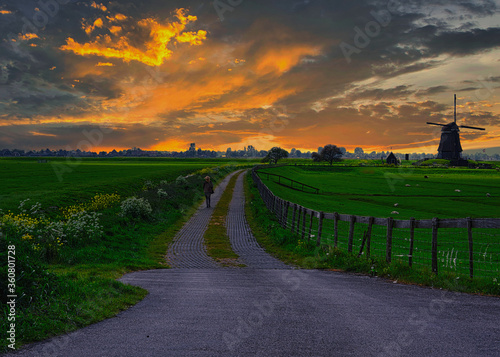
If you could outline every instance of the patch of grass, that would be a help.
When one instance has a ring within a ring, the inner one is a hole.
[[[237,178],[241,174],[235,174],[230,180],[227,186],[213,212],[207,229],[204,235],[204,240],[207,250],[207,254],[215,260],[225,266],[245,266],[237,261],[239,257],[232,249],[230,240],[227,234],[226,219]]]
[[[267,209],[250,175],[245,180],[246,204],[245,208],[246,218],[253,233],[259,243],[271,254],[289,264],[304,268],[308,268],[332,270],[339,270],[352,273],[357,273],[389,279],[397,282],[470,293],[500,296],[500,278],[471,278],[451,272],[441,272],[437,275],[426,268],[410,268],[405,261],[395,260],[389,265],[383,258],[373,256],[368,258],[356,255],[330,245],[316,246],[316,242],[307,239],[303,240],[297,235],[281,227],[278,221]]]

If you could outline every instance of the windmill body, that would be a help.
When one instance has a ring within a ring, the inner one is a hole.
[[[426,123],[430,125],[435,125],[442,126],[440,143],[438,149],[438,159],[446,159],[456,163],[462,164],[466,164],[468,162],[462,158],[461,154],[463,150],[462,149],[460,141],[459,128],[465,128],[477,130],[486,130],[483,128],[473,127],[464,125],[458,126],[456,123],[456,94],[454,97],[454,121],[450,123],[446,124],[442,124],[430,122]]]
[[[444,125],[441,130],[441,136],[440,143],[438,149],[438,159],[457,160],[461,159],[462,148],[460,141],[459,128],[454,122]]]

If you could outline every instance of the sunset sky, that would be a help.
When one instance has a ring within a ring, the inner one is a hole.
[[[453,120],[453,94],[457,94],[459,124],[484,127],[486,131],[463,129],[461,133],[463,150],[500,147],[500,0],[408,0],[275,0],[259,1],[245,0],[187,1],[143,0],[133,1],[1,0],[0,12],[0,148],[109,150],[139,147],[145,150],[186,150],[191,142],[204,149],[223,150],[253,145],[260,150],[280,146],[286,149],[314,150],[326,144],[334,144],[352,150],[359,145],[366,151],[437,152],[441,127],[426,125],[427,121],[444,123]]]

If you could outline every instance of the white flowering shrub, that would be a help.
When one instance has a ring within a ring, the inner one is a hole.
[[[28,201],[30,201],[30,198],[29,198],[22,201],[20,201],[18,208],[21,212],[25,214],[36,215],[42,212],[42,207],[41,203],[37,202],[29,208],[27,206]]]
[[[185,177],[181,176],[178,176],[176,180],[176,184],[180,186],[187,186],[188,184],[187,179]]]
[[[152,208],[149,202],[143,198],[131,197],[124,200],[121,204],[121,209],[120,216],[127,218],[137,219],[138,218],[148,218],[152,212]]]
[[[65,224],[64,231],[66,238],[70,243],[78,245],[78,244],[94,240],[102,237],[103,233],[103,227],[100,223],[99,218],[102,214],[102,213],[82,211],[72,215]],[[59,228],[55,225],[51,228],[55,231]]]
[[[158,189],[157,193],[159,198],[161,199],[165,199],[168,198],[168,193],[162,189]]]
[[[146,191],[154,188],[154,185],[152,181],[148,180],[147,179],[144,183],[143,187],[143,191]]]

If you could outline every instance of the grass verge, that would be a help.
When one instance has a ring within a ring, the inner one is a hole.
[[[207,250],[207,254],[223,266],[246,266],[237,261],[239,257],[232,249],[230,240],[227,234],[226,220],[230,202],[231,202],[236,181],[240,174],[235,174],[230,180],[227,186],[213,212],[207,229],[204,235],[204,240]]]
[[[245,211],[247,220],[252,231],[258,242],[271,254],[288,264],[304,268],[309,268],[331,270],[336,270],[353,273],[357,273],[389,279],[395,282],[445,289],[453,291],[486,295],[500,296],[500,284],[498,279],[484,279],[476,278],[472,279],[449,272],[443,272],[436,275],[428,269],[409,268],[406,264],[400,261],[394,261],[389,265],[383,258],[371,257],[367,259],[366,257],[359,258],[355,255],[330,246],[317,247],[314,241],[300,239],[300,237],[281,227],[277,220],[267,209],[250,175],[245,178],[245,190],[246,200]]]

